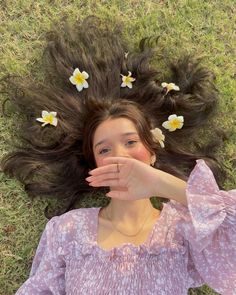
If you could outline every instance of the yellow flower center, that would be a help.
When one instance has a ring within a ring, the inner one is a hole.
[[[124,78],[124,82],[127,84],[131,82],[132,82],[132,77],[127,76]]]
[[[52,124],[54,118],[53,115],[48,115],[44,117],[45,122]]]
[[[173,89],[173,86],[169,84],[166,86],[166,87],[168,91],[169,91]]]
[[[74,78],[77,84],[83,84],[85,80],[85,79],[82,74],[78,73],[77,76],[76,74]]]
[[[176,129],[181,126],[181,122],[176,118],[176,119],[171,120],[169,123],[171,127]]]

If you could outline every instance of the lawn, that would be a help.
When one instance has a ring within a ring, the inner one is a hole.
[[[178,0],[174,1],[128,0],[124,1],[118,0],[97,1],[87,0],[76,1],[56,0],[40,0],[36,1],[28,0],[2,0],[0,12],[0,31],[1,35],[0,50],[1,54],[0,77],[10,74],[25,75],[33,75],[35,80],[41,80],[42,67],[41,59],[45,42],[45,35],[55,21],[60,25],[60,20],[66,17],[73,22],[92,14],[111,21],[119,22],[123,27],[125,36],[133,46],[137,45],[139,39],[146,36],[160,36],[158,45],[161,49],[163,59],[167,56],[177,57],[184,53],[190,53],[203,57],[203,63],[216,73],[216,84],[221,94],[219,109],[213,124],[217,124],[227,131],[229,137],[219,152],[219,156],[224,162],[228,175],[225,185],[225,189],[236,188],[236,153],[235,149],[236,135],[235,129],[236,107],[235,63],[236,59],[235,50],[236,46],[235,41],[236,8],[234,0],[190,1]],[[12,295],[28,277],[31,264],[40,236],[47,221],[43,213],[49,200],[30,200],[19,182],[0,173],[0,295]],[[8,105],[9,115],[5,116],[0,111],[0,157],[11,149],[11,136],[15,136],[13,131],[16,118]],[[88,197],[87,202],[79,205],[90,207],[104,204],[105,198],[95,199]],[[206,286],[199,289],[189,291],[191,295],[204,294],[217,294]],[[1,101],[8,97],[1,92]]]

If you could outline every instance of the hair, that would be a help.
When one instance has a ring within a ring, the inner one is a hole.
[[[124,118],[128,119],[133,122],[136,127],[138,133],[143,143],[150,152],[152,154],[156,153],[158,149],[156,143],[152,140],[151,129],[151,124],[142,111],[140,107],[137,103],[123,99],[124,100],[117,100],[113,101],[108,99],[100,101],[90,101],[86,104],[85,113],[87,118],[83,121],[87,122],[84,129],[83,153],[85,157],[86,162],[90,164],[92,169],[96,166],[93,151],[93,142],[94,134],[98,126],[104,121],[109,119]]]
[[[47,36],[47,45],[43,56],[45,70],[43,82],[32,81],[27,77],[8,77],[5,81],[5,87],[10,101],[20,116],[16,126],[18,138],[14,145],[14,150],[5,155],[1,162],[1,167],[4,173],[19,180],[30,197],[42,196],[65,200],[66,204],[63,212],[73,209],[75,203],[83,198],[85,193],[94,193],[105,190],[100,188],[96,189],[90,187],[85,180],[88,174],[89,169],[95,167],[92,145],[94,133],[99,124],[109,118],[118,118],[123,117],[132,121],[135,125],[142,141],[147,148],[157,156],[155,167],[186,180],[196,163],[196,159],[201,158],[207,162],[219,182],[223,181],[224,175],[220,162],[215,155],[220,141],[213,142],[212,138],[221,139],[220,133],[211,126],[211,131],[204,145],[199,139],[199,133],[209,119],[215,112],[218,101],[218,92],[214,84],[214,74],[200,64],[200,60],[189,56],[182,57],[175,61],[168,61],[165,73],[159,73],[151,63],[154,52],[149,46],[150,39],[145,38],[140,41],[139,51],[127,54],[128,46],[122,39],[120,29],[116,26],[113,30],[105,23],[94,17],[89,17],[76,26],[71,27],[65,24],[61,30],[51,31]],[[174,132],[163,130],[166,138],[164,150],[152,140],[150,129],[160,126],[173,113],[184,116],[184,127]],[[89,73],[89,87],[78,92],[75,86],[70,83],[69,78],[76,67]],[[47,125],[43,128],[35,119],[41,115],[42,110],[53,111],[57,112],[58,123],[56,127]],[[131,89],[121,87],[121,74],[125,75],[132,71],[132,76],[136,79]],[[180,87],[180,91],[171,91],[166,94],[160,83],[164,81],[172,82]]]

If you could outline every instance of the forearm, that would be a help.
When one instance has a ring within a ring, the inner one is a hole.
[[[187,206],[187,202],[186,189],[187,183],[184,181],[170,174],[160,170],[156,170],[156,172],[152,180],[152,185],[154,189],[155,195],[164,198],[172,199],[186,206]]]

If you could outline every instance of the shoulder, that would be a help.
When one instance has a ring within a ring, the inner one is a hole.
[[[93,219],[94,214],[97,209],[96,207],[91,207],[93,208],[81,208],[72,210],[63,214],[62,215],[53,217],[52,219],[54,219],[57,224],[59,230],[60,229],[62,232],[64,229],[73,228],[74,226],[79,227],[77,226],[82,226],[88,222],[92,217]]]
[[[48,223],[47,226],[53,226],[54,230],[57,234],[58,237],[62,242],[65,241],[73,240],[78,238],[81,239],[81,237],[89,235],[88,234],[88,230],[89,230],[94,227],[93,226],[94,222],[96,222],[95,214],[99,208],[95,207],[91,207],[93,208],[85,208],[75,209],[58,216],[53,217]]]
[[[172,225],[176,224],[179,220],[189,214],[189,210],[188,207],[176,201],[171,199],[171,200],[166,203],[165,204],[165,209],[167,214],[166,214],[169,218],[169,219],[172,224]]]

